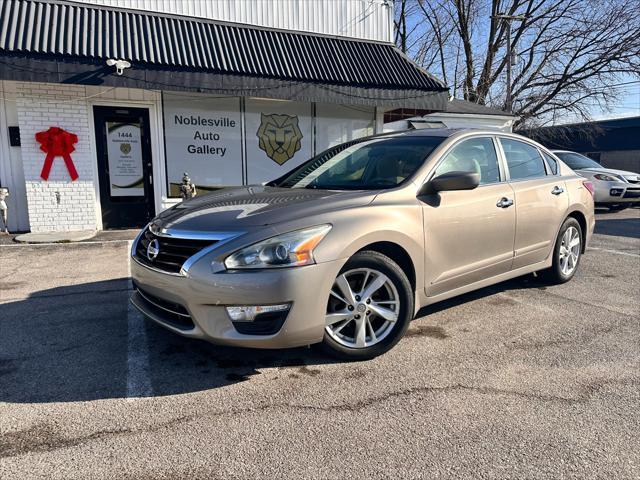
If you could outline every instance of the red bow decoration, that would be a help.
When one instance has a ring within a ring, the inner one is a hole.
[[[78,136],[68,132],[58,127],[50,127],[48,130],[36,133],[35,138],[37,142],[41,144],[40,149],[47,154],[45,160],[40,176],[47,181],[52,167],[54,158],[58,156],[62,156],[72,181],[78,180],[78,174],[70,155],[75,149],[74,144],[78,142]]]

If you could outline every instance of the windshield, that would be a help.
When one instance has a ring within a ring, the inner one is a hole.
[[[571,152],[554,152],[556,156],[557,156],[567,164],[571,168],[575,170],[581,169],[594,168],[603,168],[600,164],[593,160],[583,155],[577,153]]]
[[[382,137],[339,145],[326,151],[268,185],[289,188],[310,188],[340,190],[360,190],[392,188],[398,185],[413,174],[423,163],[426,158],[444,139],[443,137],[413,136],[409,137]]]

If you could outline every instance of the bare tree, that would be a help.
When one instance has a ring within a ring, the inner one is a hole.
[[[402,12],[402,44],[405,51],[421,65],[447,82],[453,93],[473,102],[504,108],[506,96],[505,71],[508,60],[506,53],[507,28],[511,28],[511,48],[517,54],[510,86],[514,101],[513,112],[520,116],[520,123],[530,126],[552,122],[556,119],[569,117],[589,119],[594,106],[606,110],[622,93],[624,84],[640,81],[640,16],[629,0],[404,0],[396,3],[396,14]],[[495,17],[499,14],[525,16],[525,21],[509,23]]]
[[[395,31],[395,44],[405,53],[415,45],[410,45],[408,41],[412,41],[417,37],[415,32],[419,29],[419,25],[414,23],[415,15],[418,8],[415,1],[407,0],[398,0],[395,4],[395,17],[394,21]]]
[[[394,24],[395,28],[395,41],[396,45],[400,48],[403,53],[407,52],[407,5],[407,0],[401,0],[395,4],[396,8]]]

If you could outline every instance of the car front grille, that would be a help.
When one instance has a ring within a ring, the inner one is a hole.
[[[627,188],[627,189],[623,197],[624,198],[640,198],[640,188]]]
[[[178,238],[155,235],[147,228],[140,237],[136,246],[134,256],[136,260],[143,264],[168,273],[179,273],[186,260],[200,251],[204,248],[217,243],[215,240],[189,239]],[[157,240],[157,256],[149,255],[149,244]]]

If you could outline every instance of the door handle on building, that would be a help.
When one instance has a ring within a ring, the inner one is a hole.
[[[506,197],[503,197],[497,202],[496,206],[500,208],[507,208],[513,205],[513,200]]]
[[[562,187],[556,186],[552,189],[551,193],[554,195],[559,195],[564,192],[564,189]]]

